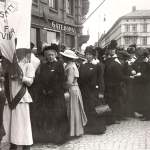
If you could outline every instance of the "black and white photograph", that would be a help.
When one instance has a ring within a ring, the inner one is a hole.
[[[150,0],[0,0],[0,150],[150,150]]]

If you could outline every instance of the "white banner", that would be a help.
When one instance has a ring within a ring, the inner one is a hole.
[[[13,55],[15,51],[15,38],[17,38],[17,42],[16,49],[23,48],[31,49],[30,48],[30,38],[31,20],[31,14],[32,0],[6,0],[6,3],[0,3],[0,48],[3,54],[11,63],[13,59]]]

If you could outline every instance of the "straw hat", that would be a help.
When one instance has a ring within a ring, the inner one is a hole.
[[[65,50],[64,52],[60,52],[61,55],[66,57],[74,59],[78,59],[78,56],[75,54],[76,53],[71,50]]]

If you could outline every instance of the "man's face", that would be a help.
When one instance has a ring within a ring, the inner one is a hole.
[[[48,50],[44,52],[44,56],[45,56],[48,62],[53,62],[56,58],[56,52],[53,50]]]
[[[110,49],[112,50],[108,50],[108,54],[111,56],[113,56],[115,54],[116,50],[114,49]]]

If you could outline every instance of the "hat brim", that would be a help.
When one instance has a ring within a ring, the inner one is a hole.
[[[78,57],[76,56],[72,56],[65,54],[63,53],[65,52],[60,52],[61,55],[66,57],[74,59],[78,59]]]

